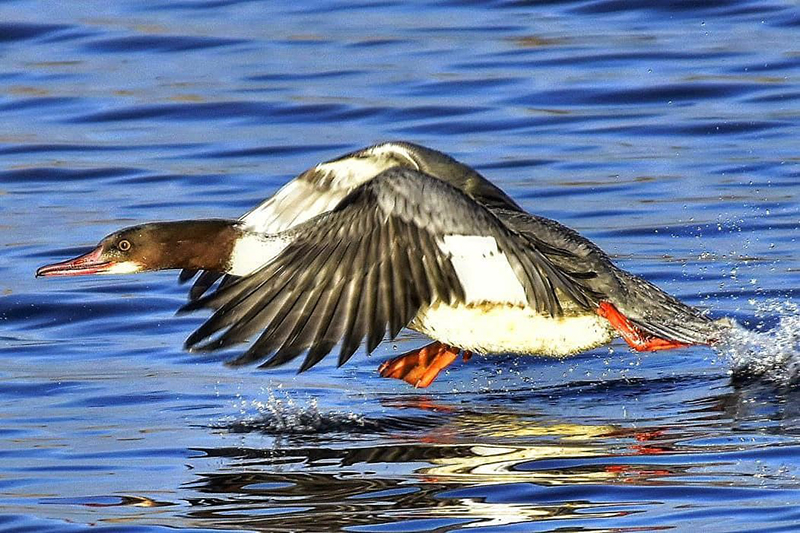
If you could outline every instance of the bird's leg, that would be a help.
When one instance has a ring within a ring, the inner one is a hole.
[[[597,310],[598,314],[609,321],[613,327],[617,330],[630,347],[637,351],[655,351],[686,347],[690,345],[681,342],[650,336],[642,331],[628,320],[614,305],[609,302],[601,302]]]
[[[434,342],[422,348],[408,352],[383,363],[378,370],[382,377],[401,379],[414,386],[420,388],[428,387],[436,378],[442,370],[454,362],[461,350],[438,342]]]

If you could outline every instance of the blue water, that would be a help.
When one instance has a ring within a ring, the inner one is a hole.
[[[3,2],[0,12],[0,531],[172,531],[179,530],[338,531],[794,531],[800,528],[800,232],[800,9],[795,1],[654,2],[609,0],[396,2],[185,1]],[[204,316],[172,316],[187,296],[172,272],[137,276],[35,280],[36,266],[78,254],[120,226],[149,220],[240,216],[297,173],[340,153],[388,139],[405,139],[445,151],[480,170],[532,212],[558,219],[594,240],[624,266],[688,301],[743,324],[728,346],[634,355],[621,342],[565,361],[497,355],[456,365],[424,392],[375,375],[379,362],[423,341],[411,332],[338,370],[331,360],[297,377],[292,367],[266,371],[224,368],[220,356],[198,357],[181,351],[182,342]]]

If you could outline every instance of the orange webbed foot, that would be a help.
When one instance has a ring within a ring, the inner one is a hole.
[[[460,353],[460,349],[454,348],[438,342],[434,342],[422,348],[401,355],[385,362],[378,369],[381,377],[401,379],[418,388],[428,387],[436,378],[440,372],[455,361]]]
[[[611,302],[600,302],[597,313],[601,316],[609,321],[631,348],[637,351],[652,351],[665,350],[686,347],[690,345],[681,342],[650,336],[637,327],[615,307]]]

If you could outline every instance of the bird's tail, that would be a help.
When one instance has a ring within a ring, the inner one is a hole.
[[[599,303],[598,313],[608,319],[626,341],[636,350],[649,351],[676,348],[691,345],[713,345],[720,341],[725,331],[733,325],[729,319],[714,320],[695,308],[683,303],[645,280],[620,270],[617,274],[622,291]]]

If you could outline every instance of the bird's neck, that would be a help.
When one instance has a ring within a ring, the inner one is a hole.
[[[238,221],[219,219],[207,219],[153,223],[142,226],[145,230],[151,230],[152,237],[148,245],[146,261],[157,269],[180,269],[207,270],[217,272],[228,272],[232,254],[237,242],[244,233]]]
[[[242,276],[252,273],[272,259],[290,243],[289,238],[281,234],[267,235],[246,230],[239,221],[210,219],[155,223],[154,240],[148,261],[156,269],[179,269],[204,270]]]

